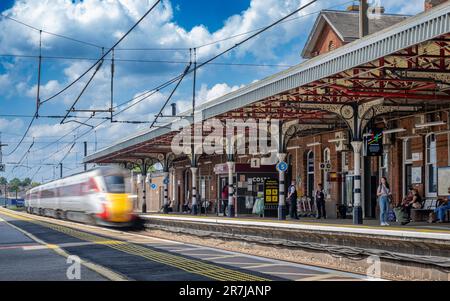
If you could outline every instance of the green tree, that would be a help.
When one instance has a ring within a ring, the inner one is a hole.
[[[20,179],[16,178],[12,179],[9,183],[9,190],[10,192],[14,192],[20,190],[21,183],[22,183]]]
[[[7,185],[8,183],[7,179],[4,177],[0,177],[0,185]]]
[[[31,185],[32,180],[29,178],[25,178],[21,183],[21,185],[19,186],[26,187],[27,187]]]
[[[32,188],[36,187],[41,185],[41,183],[36,182],[32,182],[31,185]]]

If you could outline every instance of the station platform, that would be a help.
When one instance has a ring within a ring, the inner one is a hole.
[[[359,273],[366,273],[358,267],[363,263],[368,264],[374,260],[379,261],[382,267],[383,279],[411,279],[450,280],[450,224],[413,223],[403,226],[393,223],[389,226],[380,226],[378,220],[365,220],[363,225],[353,225],[351,219],[326,219],[300,218],[300,220],[290,220],[280,221],[274,218],[263,218],[252,216],[242,216],[233,218],[201,215],[152,213],[154,214],[141,214],[146,229],[152,231],[161,231],[172,237],[182,236],[189,240],[202,240],[206,244],[219,242],[220,244],[235,243],[247,246],[248,253],[267,251],[267,256],[277,256],[281,253],[296,254],[291,258],[295,262],[306,263],[321,266],[332,266],[337,269]]]
[[[353,225],[351,219],[327,219],[301,218],[298,220],[289,219],[282,221],[275,218],[262,218],[251,215],[243,215],[231,218],[214,215],[194,215],[178,213],[166,214],[154,213],[139,215],[146,220],[156,220],[177,221],[220,224],[221,225],[234,225],[258,227],[264,227],[318,231],[374,235],[378,235],[407,238],[432,239],[444,240],[450,242],[450,223],[440,223],[412,222],[403,226],[394,222],[387,226],[380,226],[378,221],[374,219],[365,219],[363,225]]]

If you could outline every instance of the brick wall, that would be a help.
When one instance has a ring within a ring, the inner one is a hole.
[[[343,41],[341,40],[328,24],[327,24],[321,34],[321,35],[316,44],[313,51],[313,54],[318,55],[329,52],[330,51],[338,48],[344,45]],[[330,44],[332,44],[334,49],[330,49]]]
[[[425,0],[424,5],[424,10],[427,11],[431,9],[436,6],[448,1],[449,0]]]

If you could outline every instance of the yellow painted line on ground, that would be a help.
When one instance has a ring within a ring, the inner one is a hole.
[[[380,226],[358,225],[352,225],[346,224],[346,225],[323,223],[316,223],[313,221],[305,221],[297,222],[274,220],[262,219],[254,220],[256,219],[236,218],[232,218],[233,221],[255,222],[266,223],[273,223],[286,224],[311,226],[320,226],[342,228],[381,230],[404,231],[415,232],[428,233],[426,232],[435,233],[439,233],[450,234],[450,230],[428,229],[421,229],[404,227],[390,226],[386,226],[382,227]],[[149,216],[164,217],[170,217],[188,219],[194,220],[199,219],[208,219],[213,220],[228,221],[224,218],[211,217],[203,216],[182,216],[170,214],[166,215],[158,214],[152,214]]]
[[[340,275],[334,274],[322,274],[320,275],[316,275],[314,276],[297,279],[296,281],[315,281],[328,280],[326,279],[331,280],[330,278],[336,277],[340,277]]]
[[[100,236],[76,230],[72,228],[48,222],[44,222],[37,219],[27,218],[29,222],[43,226],[82,240],[87,240],[97,244],[101,244],[128,254],[139,256],[155,262],[178,268],[187,272],[196,274],[220,281],[268,281],[269,279],[246,273],[229,269],[200,261],[186,258],[176,255],[155,251],[151,249],[123,241],[106,239]],[[1,213],[17,219],[26,220],[23,216],[1,210]]]
[[[286,266],[289,264],[285,263],[287,264],[270,263],[265,263],[267,264],[258,264],[251,266],[247,266],[245,267],[250,269],[259,268],[268,267],[277,266],[284,266],[282,265]]]
[[[114,281],[127,281],[127,278],[115,272],[104,267],[90,262],[82,259],[81,264],[89,269],[101,275],[107,279]],[[31,239],[43,246],[43,247],[54,246],[46,243],[30,233],[6,221],[4,222],[13,228],[22,233]],[[27,218],[6,212],[0,208],[1,213],[10,217],[12,217],[20,220],[29,222],[33,222],[32,219]],[[50,250],[52,250],[57,254],[63,257],[67,258],[71,255],[59,247],[55,248],[51,247]]]
[[[52,244],[46,244],[45,247],[49,249],[57,249],[60,247],[58,245]]]

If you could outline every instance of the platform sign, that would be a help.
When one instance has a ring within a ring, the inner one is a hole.
[[[276,166],[276,169],[280,172],[285,172],[288,168],[288,164],[286,162],[282,161],[283,162],[279,162]]]
[[[259,158],[252,158],[250,162],[251,168],[260,168],[261,164],[261,159]]]
[[[279,183],[277,179],[266,179],[264,182],[264,195],[265,205],[274,205],[278,204],[279,190]]]
[[[150,185],[150,188],[153,190],[157,190],[158,187],[157,184],[153,183]]]

